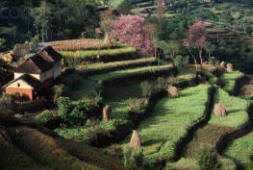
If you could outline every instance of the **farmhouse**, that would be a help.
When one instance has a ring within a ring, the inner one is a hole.
[[[58,53],[51,47],[50,46],[44,48],[36,54],[28,59],[14,70],[14,80],[13,80],[4,86],[7,94],[13,94],[18,93],[22,97],[27,98],[31,100],[33,100],[36,95],[41,91],[49,86],[53,81],[55,79],[60,75],[61,75],[61,60],[62,56]]]

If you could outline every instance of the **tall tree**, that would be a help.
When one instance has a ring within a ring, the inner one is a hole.
[[[130,46],[134,47],[138,50],[149,55],[154,55],[154,48],[152,44],[153,37],[146,25],[145,19],[139,16],[133,15],[123,15],[113,22],[112,27],[111,35],[117,40]]]
[[[190,27],[188,31],[189,31],[189,36],[186,44],[188,48],[191,48],[198,49],[198,52],[201,66],[203,63],[203,56],[202,58],[203,49],[204,49],[206,45],[207,33],[206,29],[202,21],[198,21],[200,22],[197,22]]]

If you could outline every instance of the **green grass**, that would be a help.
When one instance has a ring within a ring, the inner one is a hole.
[[[181,137],[185,136],[188,128],[192,126],[198,119],[202,117],[205,107],[205,103],[208,97],[208,90],[209,86],[205,85],[200,85],[195,87],[186,89],[180,92],[180,97],[176,99],[165,98],[160,101],[156,106],[154,111],[151,116],[142,122],[137,130],[140,134],[142,139],[142,144],[144,151],[145,156],[149,159],[154,160],[172,157],[174,152],[175,145]],[[181,105],[184,104],[184,107]]]
[[[100,88],[100,87],[97,83],[97,82],[85,79],[81,79],[79,84],[72,89],[71,90],[70,98],[73,100],[76,100],[81,99],[87,97],[94,97],[99,94],[98,93],[98,92]]]
[[[145,58],[130,60],[114,62],[104,63],[98,63],[85,66],[84,68],[80,70],[82,74],[86,74],[89,75],[94,73],[98,73],[112,71],[116,69],[122,69],[127,68],[133,66],[143,65],[146,64],[146,65],[151,64],[156,62],[156,59],[153,57],[148,57],[150,58]]]
[[[249,118],[247,112],[247,100],[236,97],[231,96],[225,91],[221,89],[219,89],[216,94],[216,103],[220,103],[225,104],[227,111],[227,116],[222,117],[218,117],[213,114],[209,123],[210,124],[217,126],[234,127],[238,127],[244,124],[248,121]]]
[[[116,8],[125,0],[110,0],[109,3],[111,7]]]
[[[196,160],[195,159],[181,158],[180,160],[174,163],[168,163],[167,166],[169,168],[178,169],[182,169],[199,170],[199,167]]]
[[[233,141],[231,145],[227,148],[224,154],[225,155],[234,159],[242,164],[244,168],[248,170],[252,169],[253,165],[253,163],[250,157],[253,156],[253,132],[252,132],[247,135],[237,139]]]
[[[100,81],[102,82],[105,81],[111,80],[128,76],[140,75],[144,75],[148,73],[154,73],[162,71],[171,70],[173,68],[172,65],[173,64],[167,64],[169,65],[153,66],[143,67],[132,69],[123,70],[111,72],[105,74],[101,74],[89,77],[91,80]]]
[[[177,80],[178,78],[179,82],[182,81],[188,81],[194,79],[196,76],[196,70],[194,69],[183,69],[182,72],[181,70],[177,76]]]
[[[222,79],[225,83],[224,89],[229,92],[232,92],[234,89],[236,82],[236,80],[242,76],[243,76],[243,73],[238,71],[233,71],[235,72],[228,73],[224,73],[222,77]]]
[[[85,59],[86,58],[93,58],[98,56],[99,55],[100,57],[105,56],[113,56],[117,57],[117,55],[122,55],[126,54],[126,55],[130,53],[135,53],[136,51],[136,49],[132,47],[121,47],[123,48],[114,49],[110,49],[96,50],[78,51],[60,51],[59,53],[66,57],[73,57]]]

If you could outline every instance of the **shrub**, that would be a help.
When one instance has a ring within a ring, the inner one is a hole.
[[[198,163],[198,164],[200,168],[200,169],[211,170],[215,170],[220,169],[221,165],[218,160],[217,155],[214,149],[207,145],[204,145],[200,148],[198,160],[197,159]]]
[[[100,105],[101,100],[98,99],[100,98],[88,99],[84,98],[84,99],[76,101],[72,101],[67,97],[60,97],[59,99],[58,97],[57,104],[59,109],[58,112],[60,117],[65,121],[72,125],[83,125],[86,121],[88,118],[95,117],[100,113]]]
[[[43,125],[48,123],[49,121],[53,120],[55,116],[54,116],[53,112],[49,110],[46,110],[44,111],[35,117],[35,119],[39,124],[43,124]]]
[[[141,149],[134,149],[127,146],[125,149],[124,154],[124,166],[129,169],[132,170],[139,169],[141,167],[144,169],[149,170],[153,169],[153,168],[149,162],[148,162],[144,159],[143,150]]]
[[[130,98],[124,102],[129,106],[131,112],[138,113],[138,114],[140,113],[144,113],[145,111],[146,105],[143,100],[141,100],[137,98]]]
[[[68,115],[71,110],[73,107],[69,98],[67,97],[61,97],[57,99],[58,111],[60,117],[64,120],[68,120]]]

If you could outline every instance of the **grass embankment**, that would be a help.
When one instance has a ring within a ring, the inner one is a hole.
[[[97,56],[102,57],[107,56],[114,57],[116,60],[119,55],[121,56],[126,55],[126,58],[128,57],[127,55],[136,53],[136,49],[132,47],[120,47],[122,48],[112,49],[107,49],[97,50],[79,51],[59,51],[60,53],[61,54],[66,57],[70,57],[86,59],[93,59],[99,57]]]
[[[226,156],[232,159],[233,159],[242,166],[245,170],[249,170],[253,169],[253,164],[252,160],[253,152],[253,132],[252,132],[247,135],[237,139],[233,141],[229,147],[226,150],[224,154]]]
[[[37,163],[36,162],[36,161],[21,151],[12,144],[5,140],[1,134],[0,135],[0,169],[3,170],[28,170],[26,169],[33,170],[49,170],[50,168]]]
[[[208,97],[208,90],[209,86],[205,85],[201,85],[194,87],[190,88],[180,91],[180,97],[176,99],[165,98],[160,101],[156,106],[154,111],[150,117],[143,121],[137,129],[141,136],[142,140],[142,144],[146,158],[153,160],[158,160],[166,158],[172,157],[174,153],[176,144],[182,137],[186,135],[188,128],[192,126],[198,119],[202,117],[205,109],[205,103]],[[183,102],[184,106],[185,107],[181,107]]]
[[[171,72],[173,68],[172,64],[167,64],[169,65],[153,66],[143,67],[132,69],[123,70],[111,72],[105,74],[101,74],[89,77],[90,79],[95,81],[99,81],[102,83],[103,83],[115,80],[116,79],[130,78],[135,77],[139,77],[146,78],[143,76],[148,75],[153,75],[167,72],[167,74],[171,73],[170,70]]]
[[[157,63],[156,58],[152,57],[147,57],[149,58],[145,58],[130,60],[123,61],[104,63],[98,63],[85,66],[81,69],[78,71],[80,71],[82,75],[89,75],[95,74],[104,73],[117,70],[124,69],[128,68],[137,67],[154,64]]]
[[[76,152],[79,145],[75,144],[71,144],[70,141],[67,143],[60,139],[56,139],[50,136],[44,134],[35,129],[24,127],[16,127],[9,129],[12,135],[12,139],[18,144],[18,147],[25,151],[28,154],[33,157],[36,161],[53,169],[73,170],[80,169],[98,170],[101,169],[111,169],[120,170],[124,168],[115,162],[109,162],[107,163],[101,160],[110,160],[105,157],[103,158],[102,154],[96,151],[91,150],[87,147],[81,146],[79,152]]]
[[[222,135],[228,134],[240,128],[247,123],[249,118],[247,112],[247,101],[243,99],[236,97],[230,96],[224,89],[219,89],[216,94],[215,101],[217,103],[222,103],[226,105],[227,111],[227,116],[223,117],[216,117],[212,112],[211,118],[207,125],[203,128],[198,130],[195,135],[194,139],[190,142],[188,146],[183,159],[190,160],[194,159],[195,163],[199,152],[199,146],[204,145],[208,145],[215,149],[216,145]],[[218,157],[222,164],[222,169],[236,169],[235,163],[230,159],[222,157]],[[187,164],[184,165],[177,162],[177,166],[187,167]]]
[[[235,72],[228,73],[224,73],[222,77],[223,82],[224,80],[225,86],[223,88],[227,91],[229,92],[233,92],[234,88],[235,88],[236,82],[238,79],[244,75],[243,73],[238,71],[233,71]]]

